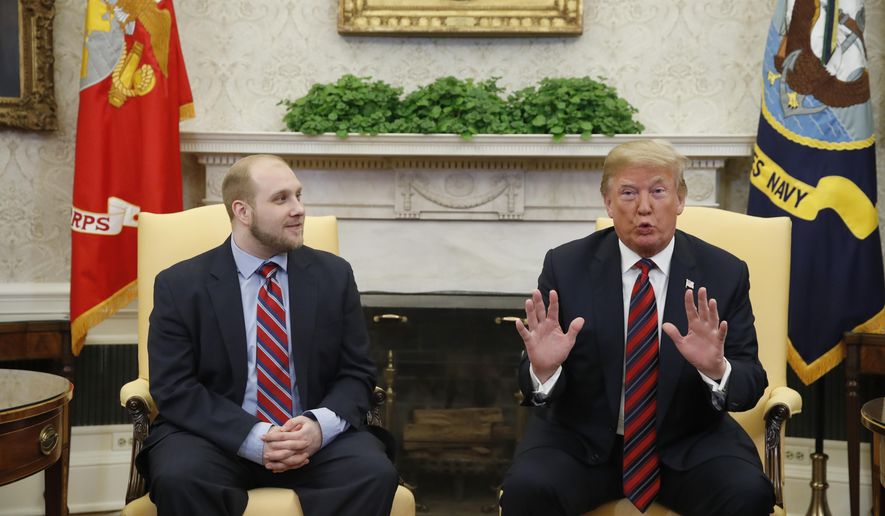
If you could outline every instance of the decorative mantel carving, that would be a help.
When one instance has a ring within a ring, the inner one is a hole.
[[[613,146],[637,136],[595,137],[587,142],[571,136],[558,143],[543,135],[480,135],[467,142],[455,135],[399,135],[353,136],[343,140],[333,135],[307,136],[295,133],[182,133],[182,152],[194,155],[206,169],[205,203],[220,202],[220,180],[233,161],[252,153],[273,153],[290,160],[306,186],[305,198],[313,214],[334,214],[343,219],[403,219],[565,221],[591,221],[604,213],[599,187],[603,158]],[[670,141],[691,160],[685,175],[689,188],[689,205],[719,206],[718,172],[728,158],[750,156],[754,139],[750,136],[659,136]]]
[[[482,213],[496,214],[498,219],[522,219],[524,211],[524,200],[523,191],[524,173],[518,172],[484,174],[473,171],[457,170],[440,174],[430,174],[425,171],[397,171],[395,199],[395,212],[397,218],[414,219],[423,218],[450,218],[462,216],[475,216]]]

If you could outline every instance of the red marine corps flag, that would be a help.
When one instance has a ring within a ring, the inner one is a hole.
[[[139,211],[174,212],[182,209],[179,139],[179,119],[193,117],[192,98],[180,47],[172,0],[88,0],[81,72],[72,213],[72,250],[70,303],[73,352],[79,354],[88,330],[133,300],[136,295],[136,229]]]

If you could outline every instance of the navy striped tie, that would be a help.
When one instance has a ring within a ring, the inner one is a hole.
[[[656,448],[656,394],[658,379],[658,357],[659,347],[657,310],[654,291],[649,279],[649,271],[656,266],[651,260],[642,259],[634,266],[641,270],[632,290],[628,318],[626,346],[624,423],[623,487],[625,495],[641,512],[645,511],[657,495],[660,487],[659,470],[659,458]]]
[[[257,395],[257,415],[259,419],[280,426],[293,416],[293,405],[292,386],[290,378],[290,369],[289,346],[286,321],[286,315],[281,288],[275,277],[279,265],[268,261],[260,269],[260,274],[266,279],[259,289],[257,307],[256,341]]]

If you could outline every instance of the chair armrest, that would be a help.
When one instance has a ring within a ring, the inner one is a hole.
[[[141,450],[145,439],[148,434],[150,422],[157,414],[156,405],[150,394],[148,380],[139,378],[124,385],[120,391],[120,402],[128,411],[133,424],[133,440],[130,467],[129,481],[126,496],[126,504],[146,494],[146,485],[144,479],[137,470],[135,463],[136,457]]]
[[[126,407],[131,398],[138,398],[144,403],[149,413],[151,421],[157,414],[157,407],[150,393],[148,380],[142,378],[138,378],[123,385],[120,390],[120,400],[121,406]]]
[[[385,423],[386,423],[382,410],[390,408],[391,401],[386,391],[376,385],[371,395],[370,402],[370,408],[366,416],[367,430],[383,443],[385,448],[386,453],[391,462],[395,461],[397,445],[395,439]]]
[[[783,508],[783,486],[784,482],[782,444],[781,436],[782,432],[782,426],[788,418],[801,412],[802,406],[802,400],[800,394],[793,389],[785,386],[780,386],[773,389],[765,405],[764,411],[765,425],[765,462],[764,466],[765,472],[773,484],[776,505]]]
[[[387,393],[380,387],[376,386],[371,395],[370,404],[370,408],[367,414],[366,421],[368,425],[374,426],[385,427],[385,423],[382,412],[382,409],[387,401]]]
[[[779,405],[783,405],[787,411],[786,417],[790,417],[797,414],[801,413],[802,409],[802,399],[800,394],[793,389],[785,386],[780,386],[773,389],[765,405],[764,412],[767,418],[772,409]]]

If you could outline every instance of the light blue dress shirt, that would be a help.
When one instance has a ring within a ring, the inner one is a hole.
[[[287,267],[288,261],[285,253],[273,256],[268,260],[263,260],[254,256],[239,248],[232,236],[231,247],[237,268],[246,332],[247,358],[247,382],[242,408],[249,414],[256,414],[257,408],[256,334],[258,293],[264,279],[258,271],[263,264],[269,261],[275,263],[279,266],[275,276],[282,290],[286,317],[287,333],[289,337],[289,348],[292,349],[291,332],[291,321],[289,315],[289,288]],[[321,407],[303,413],[316,420],[321,427],[323,447],[348,428],[349,424],[327,408]],[[263,465],[262,456],[264,444],[260,437],[274,425],[266,422],[258,422],[252,429],[238,450],[238,456]],[[290,360],[290,376],[296,415],[301,414],[303,410],[298,393],[295,375],[294,360]]]

